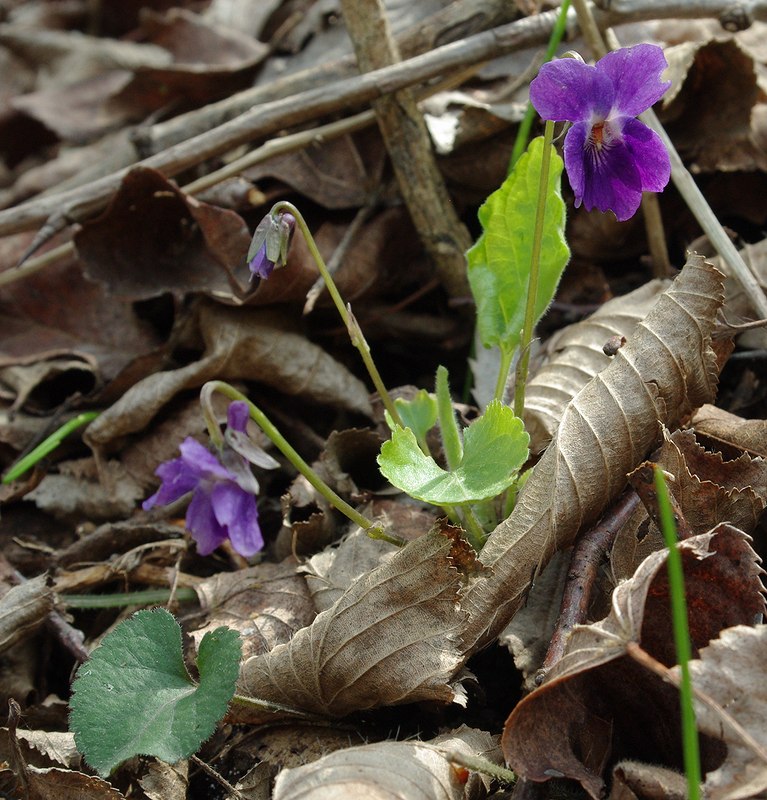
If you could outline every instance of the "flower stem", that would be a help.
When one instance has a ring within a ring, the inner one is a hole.
[[[524,323],[520,344],[520,356],[517,364],[515,385],[514,414],[521,419],[523,415],[526,385],[530,356],[530,348],[535,320],[535,310],[538,288],[543,228],[546,208],[546,200],[550,169],[554,122],[549,120],[545,125],[538,200],[532,246],[531,264]]]
[[[83,425],[88,423],[98,417],[100,412],[93,411],[82,413],[71,419],[59,428],[13,465],[2,478],[2,484],[8,484],[19,478],[46,456],[56,449],[61,442],[72,432]]]
[[[102,608],[125,607],[135,605],[153,605],[168,602],[172,596],[179,602],[198,602],[198,596],[192,587],[177,587],[174,593],[170,588],[161,588],[120,593],[102,594],[61,594],[57,596],[68,608]]]
[[[250,416],[289,461],[327,501],[365,531],[379,527],[362,515],[335,493],[300,456],[263,412],[244,395],[226,382],[216,380],[206,382],[202,388],[200,398],[206,423],[211,416],[206,410],[211,408],[211,396],[216,390],[234,401],[243,401],[248,405]]]
[[[282,212],[288,212],[294,216],[310,252],[327,287],[333,301],[349,334],[352,344],[359,352],[371,379],[387,411],[398,425],[405,427],[388,391],[385,386],[371,355],[370,348],[356,320],[351,312],[350,307],[344,304],[343,300],[331,275],[327,268],[314,239],[302,214],[293,204],[287,201],[280,201],[273,206],[270,214],[275,215]]]
[[[527,109],[518,129],[510,160],[509,167],[510,172],[527,147],[531,128],[537,112],[529,101]],[[544,63],[550,61],[555,55],[557,48],[565,33],[567,25],[567,14],[570,4],[570,0],[563,0],[559,12],[557,19],[551,33],[544,59]]]
[[[499,370],[493,398],[502,403],[504,402],[505,391],[509,372],[513,358],[514,350],[504,345],[504,343],[499,343],[500,357]]]
[[[469,542],[478,554],[482,549],[487,538],[484,530],[474,511],[469,505],[460,507],[465,520],[465,529]]]
[[[447,369],[440,365],[437,370],[435,384],[438,412],[438,419],[443,448],[448,468],[451,472],[458,468],[463,456],[463,447],[460,432],[456,421],[449,390]]]
[[[658,498],[661,526],[668,552],[667,561],[673,629],[681,680],[679,686],[682,727],[682,739],[684,763],[688,787],[688,799],[697,800],[700,796],[701,769],[698,737],[689,664],[692,658],[682,562],[677,546],[678,542],[676,527],[666,484],[662,471],[657,465],[654,470],[655,487]]]

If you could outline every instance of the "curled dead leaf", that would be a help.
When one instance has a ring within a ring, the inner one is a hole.
[[[567,404],[557,434],[522,490],[512,514],[493,531],[479,556],[489,572],[470,585],[461,604],[471,618],[463,637],[467,654],[490,641],[502,630],[522,604],[530,584],[558,549],[568,546],[582,527],[591,524],[625,487],[627,473],[643,460],[657,438],[659,421],[670,426],[685,413],[713,399],[717,382],[717,363],[710,344],[716,314],[723,301],[722,276],[700,256],[691,254],[681,273],[631,335],[629,343]]]

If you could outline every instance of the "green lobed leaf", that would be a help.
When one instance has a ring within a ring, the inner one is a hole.
[[[107,635],[88,661],[80,666],[72,686],[70,723],[77,747],[87,762],[105,777],[119,764],[137,754],[152,755],[170,763],[189,757],[212,735],[218,722],[223,716],[234,693],[241,654],[240,638],[236,631],[222,627],[206,634],[199,645],[197,665],[200,677],[199,686],[191,679],[184,664],[181,628],[169,611],[158,609],[139,611]]]
[[[463,457],[457,468],[451,472],[444,471],[435,461],[420,450],[411,429],[396,428],[391,439],[383,444],[378,460],[382,474],[395,486],[416,498],[437,505],[455,505],[481,501],[495,496],[510,486],[528,455],[529,437],[521,420],[515,417],[511,409],[494,399],[488,406],[484,414],[465,430]]]
[[[420,389],[412,399],[396,398],[394,404],[405,426],[412,429],[417,439],[422,440],[437,421],[437,402],[435,396],[424,389]],[[385,412],[386,421],[391,431],[396,427],[388,412]]]
[[[531,263],[532,243],[538,197],[543,144],[543,137],[535,138],[500,188],[489,197],[479,210],[479,219],[484,232],[467,254],[469,283],[476,302],[479,334],[485,348],[497,345],[512,350],[518,346],[524,318]],[[564,237],[565,207],[561,194],[561,177],[563,162],[552,145],[551,164],[547,191],[541,252],[539,285],[535,308],[535,321],[539,320],[553,299],[559,280],[570,257],[570,252]]]

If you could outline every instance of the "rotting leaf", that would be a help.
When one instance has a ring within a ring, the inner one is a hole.
[[[609,617],[593,625],[577,626],[570,635],[565,653],[541,687],[526,697],[512,712],[507,721],[503,739],[504,752],[510,767],[523,777],[541,781],[558,773],[578,781],[594,799],[601,796],[605,762],[629,758],[676,767],[682,764],[678,693],[676,688],[662,681],[625,653],[634,642],[655,659],[670,667],[675,663],[675,648],[671,625],[666,551],[658,551],[644,560],[633,577],[616,588]],[[684,568],[691,641],[694,656],[725,628],[750,623],[765,609],[757,557],[743,533],[724,523],[708,533],[693,537],[678,545]],[[720,765],[723,747],[708,738],[701,743],[704,772]]]
[[[43,624],[48,613],[53,610],[54,594],[46,576],[40,575],[18,586],[12,588],[0,599],[0,652],[4,651],[16,643],[27,637]]]
[[[465,617],[456,602],[462,577],[451,562],[452,541],[434,531],[403,547],[382,565],[358,578],[330,609],[318,615],[312,624],[298,632],[288,644],[277,646],[271,653],[245,660],[241,674],[241,691],[250,696],[315,713],[338,717],[357,710],[424,700],[465,703],[464,689],[452,682],[462,662],[457,640]],[[238,720],[257,721],[256,712],[237,708]]]
[[[767,717],[767,695],[765,677],[765,655],[767,651],[767,627],[763,624],[755,628],[743,625],[732,627],[722,631],[719,637],[700,651],[699,659],[690,662],[691,678],[695,689],[711,698],[719,708],[696,699],[696,715],[699,729],[709,736],[722,738],[727,747],[727,755],[722,764],[707,774],[704,783],[704,795],[711,800],[737,800],[762,795],[767,789],[767,731],[764,722]],[[732,725],[731,719],[751,738],[750,742]]]
[[[629,343],[618,351],[612,362],[580,391],[566,408],[556,435],[522,490],[512,514],[492,532],[479,559],[490,570],[483,580],[472,582],[461,604],[472,620],[463,635],[467,654],[494,638],[520,607],[530,583],[557,550],[569,546],[580,529],[594,521],[625,486],[627,473],[643,460],[657,438],[659,421],[671,426],[683,414],[713,399],[717,382],[717,363],[709,342],[716,314],[723,300],[722,275],[698,255],[692,254],[678,277],[636,329]]]
[[[321,348],[290,329],[281,313],[254,309],[234,309],[207,302],[200,307],[200,329],[207,348],[199,360],[178,369],[151,375],[136,384],[89,426],[85,438],[92,446],[101,447],[121,436],[144,429],[165,404],[181,391],[201,386],[205,381],[214,379],[231,380],[245,379],[264,382],[287,394],[302,396],[315,402],[331,404],[363,414],[371,414],[368,393],[363,383]]]
[[[697,410],[689,423],[698,438],[702,438],[704,443],[710,443],[717,449],[726,450],[728,455],[734,450],[747,453],[753,457],[767,458],[767,420],[759,419],[745,419],[708,403]]]
[[[467,756],[482,757],[500,764],[500,755],[495,738],[486,732],[464,726],[452,733],[441,735],[430,741],[386,741],[338,750],[304,766],[281,771],[275,784],[274,800],[288,800],[299,797],[309,797],[314,800],[356,800],[361,797],[371,800],[389,800],[396,797],[400,800],[460,800],[486,796],[491,780],[475,773],[465,782],[445,755],[449,750]]]

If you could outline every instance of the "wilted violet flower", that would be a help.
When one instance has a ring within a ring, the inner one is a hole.
[[[270,212],[262,220],[256,228],[247,256],[248,267],[253,275],[265,279],[269,278],[274,268],[284,266],[287,260],[287,255],[290,242],[296,223],[295,217],[287,212],[278,212],[275,216]]]
[[[661,47],[649,44],[640,44],[608,53],[592,67],[575,58],[565,58],[544,64],[530,87],[530,101],[543,119],[573,122],[564,142],[564,160],[570,183],[575,193],[576,207],[583,203],[587,209],[612,210],[620,221],[630,218],[639,207],[642,191],[662,191],[670,177],[669,157],[658,135],[635,118],[658,100],[670,86],[670,82],[662,82],[659,78],[667,63]]]
[[[160,489],[142,504],[145,511],[157,505],[168,505],[191,491],[192,498],[187,510],[185,523],[196,542],[200,555],[208,555],[228,538],[236,552],[247,557],[262,549],[264,543],[259,524],[256,502],[258,484],[246,459],[226,445],[222,447],[219,458],[193,438],[188,436],[180,446],[181,457],[162,463],[155,472],[163,480]],[[244,435],[248,417],[248,408],[245,402],[231,402],[227,412],[228,428]]]

